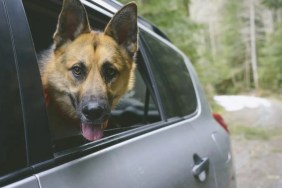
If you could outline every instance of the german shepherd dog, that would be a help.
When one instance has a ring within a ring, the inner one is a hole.
[[[137,7],[135,3],[130,3],[126,5],[114,15],[107,25],[103,32],[91,30],[85,8],[79,0],[64,0],[61,12],[59,16],[56,30],[53,36],[54,42],[52,48],[45,52],[40,61],[41,66],[40,69],[51,130],[52,138],[56,139],[72,135],[82,134],[87,140],[92,141],[99,139],[103,136],[103,130],[107,127],[107,123],[110,116],[111,109],[117,104],[122,95],[132,88],[134,80],[134,73],[135,65],[134,61],[137,48],[138,33],[137,20]]]

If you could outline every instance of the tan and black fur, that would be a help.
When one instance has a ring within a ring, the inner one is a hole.
[[[130,3],[117,12],[108,24],[103,32],[94,31],[90,28],[87,14],[83,6],[79,0],[64,0],[62,10],[59,16],[57,28],[54,34],[54,45],[44,56],[41,60],[41,75],[47,102],[48,113],[51,126],[51,132],[55,138],[54,139],[65,136],[69,134],[76,134],[82,131],[82,135],[87,139],[92,141],[101,138],[103,130],[106,126],[112,108],[116,105],[123,94],[133,87],[134,79],[134,57],[137,50],[137,38],[138,33],[137,22],[137,8],[135,3]]]

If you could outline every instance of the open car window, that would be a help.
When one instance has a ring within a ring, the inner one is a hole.
[[[113,109],[109,120],[107,129],[105,130],[104,137],[108,137],[142,126],[159,121],[161,120],[158,108],[152,97],[144,79],[145,74],[141,70],[137,69],[136,74],[135,84],[134,88],[123,96],[117,106]],[[61,9],[61,1],[47,1],[25,0],[23,1],[35,47],[38,54],[47,49],[51,46],[53,41],[52,36],[55,31],[58,17]],[[110,19],[111,18],[89,7],[85,6],[92,29],[103,31]],[[86,139],[79,135],[80,136],[72,136],[57,140],[53,144],[53,148],[54,152],[57,152],[87,143]],[[138,53],[137,60],[137,64],[143,63],[143,58],[141,57],[141,53]]]

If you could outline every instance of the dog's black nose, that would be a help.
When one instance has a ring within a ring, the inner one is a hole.
[[[83,115],[89,120],[93,122],[99,121],[103,121],[109,117],[109,113],[107,108],[102,105],[97,104],[99,103],[93,102],[88,104],[84,106],[83,105],[82,111]]]

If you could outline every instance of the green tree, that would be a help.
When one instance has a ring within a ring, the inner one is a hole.
[[[189,18],[189,14],[190,14],[189,10],[190,0],[174,0],[176,1],[166,0],[159,1],[153,0],[137,0],[139,14],[162,30],[173,42],[175,44],[186,54],[188,55],[192,62],[196,62],[198,57],[197,48],[196,49],[197,43],[194,36],[197,30],[201,29],[201,25],[194,22]],[[131,2],[131,0],[121,0],[122,3],[126,3]]]
[[[233,94],[249,91],[255,87],[253,73],[257,69],[251,69],[251,60],[256,60],[259,81],[262,89],[278,92],[281,92],[282,58],[282,0],[204,0],[200,1],[194,0],[174,0],[176,1],[164,0],[160,1],[154,0],[136,0],[139,7],[139,14],[158,26],[161,30],[165,32],[175,45],[179,47],[192,61],[206,90],[210,94],[216,93]],[[251,10],[251,5],[253,5],[253,18],[250,20]],[[124,3],[130,2],[132,0],[120,0]]]
[[[280,25],[276,31],[270,36],[265,45],[265,46],[262,51],[262,55],[261,66],[260,70],[262,87],[266,90],[276,91],[274,92],[282,93],[282,25]]]
[[[244,9],[241,1],[235,0],[224,1],[221,11],[222,18],[221,23],[219,42],[219,51],[215,59],[216,65],[218,69],[217,73],[219,77],[214,85],[219,93],[235,93],[242,90],[244,87],[242,80],[243,80],[244,68],[244,64],[246,57],[246,45],[243,39],[241,31],[244,27],[244,23],[242,18],[240,14]]]
[[[260,72],[259,70],[260,75],[260,79],[261,85],[265,91],[266,90],[282,94],[282,36],[282,23],[281,25],[282,17],[282,12],[281,14],[282,6],[282,0],[263,0],[262,3],[264,5],[270,10],[274,21],[274,28],[273,32],[269,35],[268,34],[266,40],[263,46],[261,51]]]
[[[272,9],[277,9],[282,8],[282,0],[262,0],[262,4],[263,4]]]

